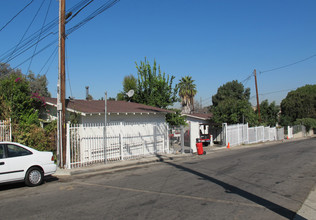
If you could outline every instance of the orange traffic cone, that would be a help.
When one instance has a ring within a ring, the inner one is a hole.
[[[230,143],[228,141],[227,149],[230,149]]]

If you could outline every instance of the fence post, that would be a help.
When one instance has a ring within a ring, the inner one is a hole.
[[[123,137],[121,133],[119,134],[120,144],[120,156],[121,160],[124,160],[123,149],[123,145],[124,145],[123,141]]]
[[[10,135],[9,133],[10,137],[10,142],[12,142],[12,131],[11,118],[9,119],[10,125]]]
[[[104,162],[106,165],[107,161],[107,138],[106,123],[107,123],[105,119],[104,127],[103,136],[103,146],[104,150],[103,148],[104,154]]]
[[[258,143],[258,128],[257,130],[258,127],[256,125],[255,130],[256,138],[256,142],[254,143]]]
[[[70,144],[71,144],[70,141],[71,132],[70,131],[70,125],[71,124],[67,123],[67,127],[66,131],[67,131],[66,139],[67,137],[66,142],[66,153],[67,151],[66,156],[67,156],[66,161],[66,165],[67,169],[71,169],[71,162],[70,147],[71,147]]]
[[[240,136],[239,138],[240,133],[239,130],[240,126],[238,122],[237,127],[237,145],[240,145],[239,141],[240,143]]]
[[[246,129],[247,137],[247,139],[246,140],[248,145],[249,141],[249,126],[247,121],[246,127],[247,131]]]
[[[222,131],[223,135],[223,140],[224,138],[223,145],[226,146],[227,144],[227,123],[223,123],[222,125],[223,133]]]
[[[144,139],[142,139],[142,147],[143,145],[142,151],[142,155],[145,155],[145,147],[146,143]],[[139,133],[140,138],[141,136],[141,134]]]
[[[158,150],[157,147],[157,129],[156,124],[153,124],[153,131],[154,145],[153,143],[154,147],[154,151],[156,154]]]
[[[166,124],[165,128],[166,127],[165,135],[166,139],[165,138],[166,142],[166,149],[167,147],[166,151],[168,154],[170,149],[169,142],[169,127],[168,123],[164,123]]]
[[[181,145],[181,153],[184,154],[184,128],[182,124],[180,127],[181,137],[180,135]]]

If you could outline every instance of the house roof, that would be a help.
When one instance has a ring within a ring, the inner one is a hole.
[[[107,112],[110,113],[162,113],[164,114],[168,113],[172,113],[173,111],[163,109],[142,104],[130,102],[123,101],[119,101],[107,100]],[[69,111],[73,111],[85,114],[97,114],[104,113],[105,109],[105,104],[104,100],[86,100],[66,99],[66,109]],[[48,105],[56,107],[57,105],[57,98],[51,98],[45,97],[45,101]]]
[[[212,113],[194,113],[190,114],[183,114],[184,116],[198,119],[206,120],[210,119],[213,115]]]

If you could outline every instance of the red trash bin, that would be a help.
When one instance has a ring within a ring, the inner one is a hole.
[[[203,147],[203,143],[198,139],[195,140],[197,141],[196,146],[198,155],[203,155],[204,153]]]

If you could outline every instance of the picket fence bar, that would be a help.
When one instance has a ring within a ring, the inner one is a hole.
[[[108,123],[106,127],[106,135],[104,131],[104,124],[95,124],[73,125],[67,124],[67,157],[66,161],[68,169],[90,165],[96,163],[106,163],[112,161],[135,159],[147,155],[169,153],[168,127],[166,123]]]
[[[228,145],[229,142],[230,146],[235,146],[243,144],[250,144],[269,141],[279,140],[284,139],[284,129],[282,128],[280,129],[281,133],[281,135],[278,128],[274,127],[266,127],[262,126],[254,127],[248,127],[248,123],[246,124],[228,125],[224,122],[223,126],[224,142],[223,140],[224,145]]]
[[[10,141],[11,143],[12,139],[12,135],[11,120],[0,120],[0,141]]]

